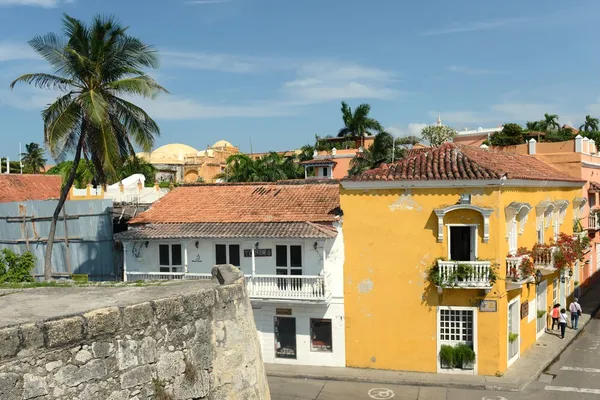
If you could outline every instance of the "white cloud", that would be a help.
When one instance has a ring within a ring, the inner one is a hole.
[[[501,74],[506,73],[505,71],[489,69],[472,68],[464,66],[451,66],[447,68],[450,72],[461,73],[469,75],[482,75]]]
[[[0,89],[0,105],[4,105],[26,111],[41,110],[56,100],[57,97],[61,94],[60,92],[45,90],[37,90],[32,87],[25,87],[21,89],[10,90]]]
[[[191,52],[172,50],[165,50],[160,52],[162,63],[165,68],[176,68],[206,70],[211,70],[224,72],[245,74],[248,73],[260,73],[274,70],[293,69],[298,63],[284,58],[260,57],[230,54]]]
[[[457,24],[451,27],[438,29],[433,29],[420,34],[424,36],[433,36],[450,34],[486,30],[491,30],[511,25],[520,24],[528,22],[531,18],[510,18],[508,19],[503,19],[490,21],[474,22],[476,23]]]
[[[391,126],[385,129],[395,137],[411,136],[415,136],[420,137],[422,130],[429,124],[423,123],[410,123],[405,127]]]
[[[41,58],[25,43],[19,43],[4,41],[0,41],[0,62],[23,60],[28,60],[37,59]]]
[[[52,8],[57,6],[59,2],[58,0],[0,0],[0,6],[37,6],[47,8]]]
[[[565,121],[571,119],[571,116],[560,110],[560,106],[551,104],[533,103],[506,103],[491,104],[486,110],[480,111],[447,111],[441,112],[441,117],[443,122],[456,127],[456,124],[470,124],[479,127],[487,124],[496,126],[503,123],[537,120],[541,119],[545,113],[557,114]],[[437,116],[437,112],[430,111],[429,114],[433,117]]]

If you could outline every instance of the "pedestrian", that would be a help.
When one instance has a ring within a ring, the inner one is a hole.
[[[560,309],[560,303],[559,305],[558,303],[554,305],[552,310],[551,312],[552,322],[552,326],[551,330],[555,330],[554,329],[555,323],[557,327],[560,328],[560,325],[558,319],[559,319]]]
[[[571,317],[571,325],[574,330],[578,330],[578,320],[581,315],[582,310],[580,305],[578,302],[578,298],[574,298],[574,301],[570,304],[569,309]]]
[[[559,323],[561,335],[561,339],[564,339],[565,335],[566,328],[568,323],[568,316],[567,316],[565,308],[561,308],[563,309],[560,309],[559,318]]]

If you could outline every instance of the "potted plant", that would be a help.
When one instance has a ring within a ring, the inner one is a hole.
[[[512,343],[516,341],[518,339],[519,335],[517,333],[509,332],[508,339],[510,343]]]
[[[537,310],[537,319],[542,318],[546,315],[546,311],[544,310]]]
[[[459,368],[466,369],[473,369],[476,356],[474,352],[470,345],[464,344],[459,344],[454,348],[455,356],[455,366]]]
[[[449,369],[454,367],[455,361],[455,356],[454,347],[453,347],[449,345],[442,345],[440,349],[439,356],[441,367],[444,368]]]

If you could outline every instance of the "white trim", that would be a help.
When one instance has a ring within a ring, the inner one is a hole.
[[[584,167],[586,167],[596,169],[600,169],[600,164],[592,163],[584,161],[581,161],[581,165]]]
[[[393,189],[416,188],[453,188],[458,187],[462,188],[469,187],[571,187],[583,187],[586,181],[549,181],[518,179],[513,179],[479,180],[475,179],[473,180],[425,180],[403,181],[356,181],[344,180],[340,182],[344,189],[370,190],[371,189]]]
[[[471,227],[471,236],[472,256],[470,261],[477,261],[478,249],[477,243],[478,233],[478,224],[447,224],[448,236],[448,250],[447,252],[448,260],[452,260],[451,255],[451,227]],[[452,261],[457,261],[456,259]],[[467,261],[466,259],[462,261]]]
[[[480,207],[470,204],[456,204],[454,205],[439,209],[434,209],[434,213],[435,213],[438,219],[438,234],[437,239],[439,243],[443,242],[443,236],[444,218],[447,213],[453,211],[457,210],[466,209],[475,211],[479,212],[482,216],[483,220],[483,242],[488,244],[489,238],[489,231],[490,217],[494,209]]]
[[[445,306],[436,306],[436,342],[437,346],[436,355],[437,373],[452,373],[461,374],[478,375],[478,358],[479,354],[478,349],[478,307]],[[439,357],[440,348],[442,344],[440,338],[440,310],[469,310],[473,312],[473,347],[476,357],[473,371],[468,370],[442,369]]]
[[[520,302],[521,296],[519,295],[513,299],[508,303],[507,312],[507,367],[510,367],[514,362],[520,358],[521,326],[520,309]],[[517,332],[512,332],[518,334],[517,341],[517,351],[516,355],[512,359],[508,358],[510,354],[509,350],[510,346],[509,336],[510,330],[509,332],[510,320],[510,308],[514,303],[518,303],[518,306],[516,307],[517,317]]]

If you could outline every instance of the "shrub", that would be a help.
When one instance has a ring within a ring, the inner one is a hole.
[[[457,368],[463,368],[474,362],[476,357],[475,353],[470,345],[464,344],[459,344],[454,347],[454,363]]]
[[[518,338],[519,335],[516,333],[510,332],[508,336],[508,339],[510,343],[511,343],[515,342]]]
[[[455,364],[455,348],[449,345],[442,345],[440,349],[439,355],[440,361],[443,367],[450,368],[452,368]]]
[[[10,283],[31,282],[35,281],[31,273],[35,266],[35,257],[31,252],[26,252],[21,255],[16,254],[9,249],[3,249],[0,253],[0,283]]]
[[[545,316],[546,315],[546,311],[544,310],[537,310],[537,318],[541,318]]]

